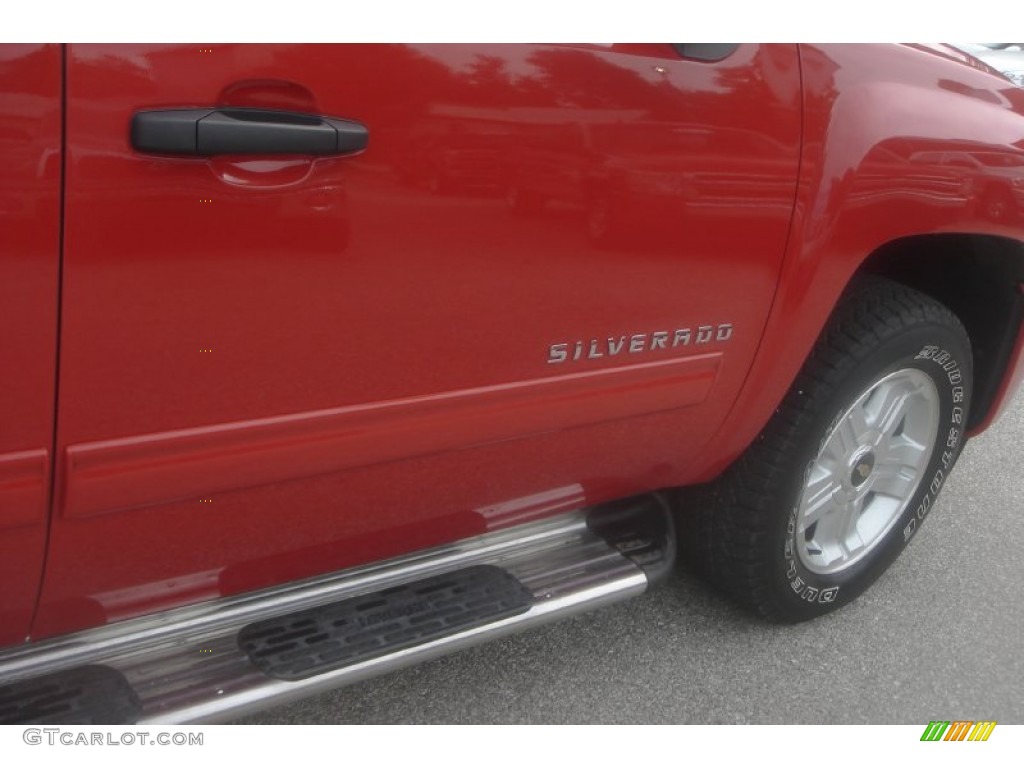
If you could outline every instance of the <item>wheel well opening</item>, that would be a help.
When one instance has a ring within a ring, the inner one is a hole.
[[[974,392],[967,426],[970,430],[983,423],[996,397],[1024,315],[1024,298],[1019,287],[1024,281],[1024,243],[1004,237],[967,234],[937,234],[903,238],[886,244],[869,256],[859,271],[892,279],[928,295],[945,304],[960,318],[970,338],[974,360]]]

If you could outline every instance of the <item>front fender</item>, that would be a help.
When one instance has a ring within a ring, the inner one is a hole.
[[[803,139],[797,204],[774,303],[761,344],[745,386],[705,455],[707,459],[698,472],[700,481],[714,479],[756,437],[788,390],[845,287],[870,255],[886,244],[910,236],[943,233],[993,235],[1024,242],[1024,210],[1016,208],[995,217],[980,201],[982,191],[993,184],[1024,185],[1024,91],[955,51],[916,46],[800,46],[803,87]]]

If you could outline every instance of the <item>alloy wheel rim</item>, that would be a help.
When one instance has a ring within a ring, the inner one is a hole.
[[[876,549],[903,513],[919,487],[930,462],[936,440],[940,410],[939,392],[931,378],[919,369],[909,368],[890,373],[867,388],[829,429],[815,459],[808,466],[798,509],[794,544],[803,565],[812,572],[824,575],[835,574],[850,568]]]

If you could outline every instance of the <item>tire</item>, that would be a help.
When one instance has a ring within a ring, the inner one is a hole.
[[[755,443],[716,483],[683,492],[680,523],[685,538],[679,543],[698,573],[742,603],[771,620],[793,622],[815,618],[850,602],[866,590],[901,553],[925,518],[962,449],[971,393],[972,363],[970,343],[962,324],[948,308],[912,289],[877,277],[857,281],[842,299],[787,396]]]

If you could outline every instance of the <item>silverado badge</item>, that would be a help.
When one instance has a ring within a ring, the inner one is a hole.
[[[557,364],[584,359],[597,359],[605,357],[614,357],[620,354],[635,354],[717,342],[727,342],[732,338],[733,328],[731,322],[715,325],[700,325],[694,329],[687,327],[671,331],[665,330],[621,336],[557,343],[550,345],[547,363]]]

